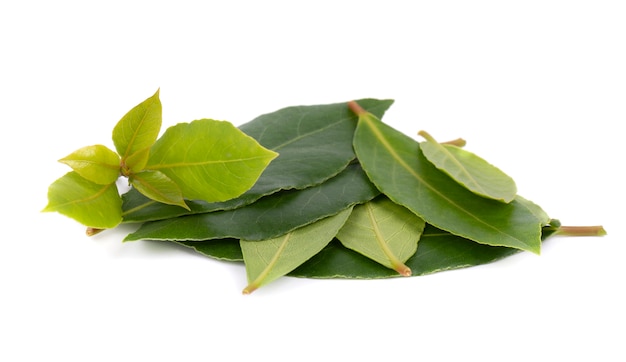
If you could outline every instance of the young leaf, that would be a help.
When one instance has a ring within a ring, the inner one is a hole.
[[[114,183],[106,185],[100,185],[90,181],[82,177],[76,172],[72,171],[63,176],[51,184],[48,191],[48,204],[43,211],[48,212],[55,211],[74,219],[88,227],[105,229],[117,226],[121,221],[121,198]]]
[[[181,207],[189,210],[189,207],[185,203],[180,189],[176,183],[175,183],[164,174],[158,171],[141,171],[132,175],[130,179],[131,185],[144,195],[158,202]]]
[[[261,241],[251,241],[241,240],[240,244],[247,272],[248,286],[243,290],[243,294],[248,294],[262,286],[288,273],[322,250],[334,237],[350,215],[352,207],[334,215],[275,238]]]
[[[419,143],[385,124],[372,115],[359,109],[358,105],[352,105],[359,116],[359,123],[355,132],[354,145],[356,154],[364,169],[373,183],[393,201],[406,207],[429,223],[439,228],[480,243],[496,246],[506,246],[539,253],[541,242],[541,227],[548,222],[548,218],[540,219],[537,212],[532,212],[521,202],[519,197],[507,204],[475,195],[438,170],[426,159],[420,151]]]
[[[157,138],[161,127],[162,119],[162,106],[159,97],[159,90],[155,94],[130,110],[129,112],[124,115],[114,128],[112,136],[114,144],[119,155],[121,156],[123,165],[123,172],[128,173],[133,172],[137,172],[143,169],[148,159],[150,147],[153,145]]]
[[[513,179],[497,168],[478,156],[472,153],[452,145],[442,144],[438,143],[431,135],[424,131],[418,133],[427,140],[420,143],[420,148],[425,157],[439,169],[451,177],[469,190],[481,196],[509,203],[515,198],[517,191],[516,185]]]
[[[224,201],[238,196],[251,188],[267,166],[278,154],[266,149],[228,122],[204,119],[169,127],[152,148],[146,169],[159,171],[165,174],[179,186],[186,199],[198,199],[210,202]]]
[[[77,173],[84,178],[95,183],[103,185],[107,185],[115,182],[120,175],[120,158],[115,152],[102,145],[95,145],[82,148],[59,160],[59,162],[69,165]]]
[[[381,196],[364,204],[356,206],[347,222],[336,236],[344,246],[357,252],[389,268],[393,269],[403,276],[411,276],[411,269],[403,263],[416,252],[419,239],[425,225],[424,221],[406,208],[396,204],[385,197]]]
[[[301,190],[287,190],[262,198],[254,203],[237,209],[192,215],[145,223],[136,231],[126,236],[125,241],[131,241],[143,239],[150,240],[200,241],[212,239],[233,238],[251,240],[265,240],[285,234],[295,229],[340,212],[351,206],[372,200],[379,192],[371,183],[358,164],[349,166],[338,175],[320,185]]]
[[[290,107],[260,116],[238,128],[259,142],[262,146],[274,151],[279,152],[279,156],[268,165],[252,188],[239,197],[223,202],[209,203],[197,200],[188,203],[192,211],[188,212],[178,207],[157,203],[132,190],[123,195],[124,221],[129,222],[139,222],[157,220],[179,216],[190,213],[197,213],[232,209],[252,203],[262,197],[282,190],[293,189],[302,189],[319,184],[338,174],[355,158],[352,141],[358,118],[349,110],[346,102],[334,104]],[[369,112],[381,117],[393,101],[387,100],[363,99],[358,102]]]

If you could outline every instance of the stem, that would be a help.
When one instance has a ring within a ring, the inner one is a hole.
[[[367,111],[362,108],[358,103],[354,101],[350,101],[348,104],[348,106],[352,112],[359,116],[363,115],[367,113]]]
[[[86,230],[86,235],[90,237],[95,235],[105,230],[105,229],[94,228],[92,227],[88,227]]]
[[[556,235],[573,236],[603,236],[607,234],[606,230],[600,225],[595,226],[560,226],[556,232]]]
[[[446,142],[441,142],[441,144],[454,145],[452,146],[460,147],[460,148],[465,146],[466,145],[466,141],[462,138],[456,138],[458,139],[448,141]]]

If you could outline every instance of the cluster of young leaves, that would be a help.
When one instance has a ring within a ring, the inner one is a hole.
[[[51,184],[48,191],[48,204],[43,211],[55,211],[70,217],[87,226],[89,234],[116,226],[122,222],[122,199],[116,185],[118,178],[125,177],[133,189],[151,200],[185,210],[190,210],[186,200],[224,201],[238,196],[250,189],[270,162],[277,157],[277,153],[263,147],[256,141],[228,122],[208,119],[197,120],[190,123],[181,123],[169,128],[158,138],[162,122],[162,108],[158,90],[154,95],[133,108],[125,114],[113,129],[112,138],[117,153],[103,145],[86,146],[59,160],[73,169]]]
[[[248,293],[284,275],[318,278],[380,278],[419,275],[491,262],[523,250],[539,253],[542,239],[558,231],[561,224],[550,218],[540,207],[518,195],[514,181],[501,171],[477,156],[461,148],[459,143],[441,144],[423,130],[419,134],[426,140],[420,143],[383,123],[380,119],[391,104],[391,100],[362,99],[353,102],[313,106],[290,107],[260,117],[239,127],[264,146],[281,154],[267,168],[253,188],[240,197],[225,203],[191,202],[187,210],[156,203],[133,191],[123,196],[126,222],[144,222],[138,230],[127,236],[125,240],[156,240],[176,242],[213,258],[245,262],[248,281],[243,293]]]
[[[48,210],[64,213],[93,228],[113,227],[121,222],[142,224],[124,241],[145,240],[174,242],[213,258],[245,262],[248,284],[243,293],[249,293],[285,275],[315,278],[382,278],[418,275],[488,263],[522,251],[539,253],[542,240],[565,229],[535,204],[519,196],[514,181],[500,170],[476,155],[463,149],[464,141],[440,143],[425,131],[418,132],[425,140],[420,143],[382,122],[381,117],[394,101],[369,99],[326,105],[289,107],[259,117],[237,128],[226,122],[202,120],[170,127],[160,139],[156,139],[161,122],[161,107],[157,93],[122,117],[112,134],[117,154],[103,146],[89,146],[61,160],[75,169],[50,186]],[[132,188],[120,197],[114,185],[120,175],[128,178]],[[604,234],[600,227],[568,233],[575,234]]]

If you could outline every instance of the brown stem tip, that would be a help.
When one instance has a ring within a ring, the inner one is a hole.
[[[360,116],[368,112],[362,108],[358,103],[354,101],[350,101],[349,103],[348,101],[348,106],[352,112],[356,114],[358,116]]]

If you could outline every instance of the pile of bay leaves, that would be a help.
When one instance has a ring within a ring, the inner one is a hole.
[[[284,275],[317,278],[381,278],[418,275],[488,263],[521,251],[539,253],[542,239],[560,230],[559,222],[548,217],[540,207],[516,194],[516,187],[512,179],[479,157],[463,149],[463,142],[439,143],[426,132],[420,132],[424,142],[416,141],[380,121],[393,100],[360,99],[352,102],[312,106],[289,107],[259,117],[238,128],[262,146],[279,154],[264,171],[253,187],[239,197],[223,202],[186,201],[187,208],[159,203],[132,189],[123,196],[123,216],[126,223],[143,223],[124,241],[147,240],[176,242],[216,259],[245,262],[248,284],[243,293],[248,293]]]

